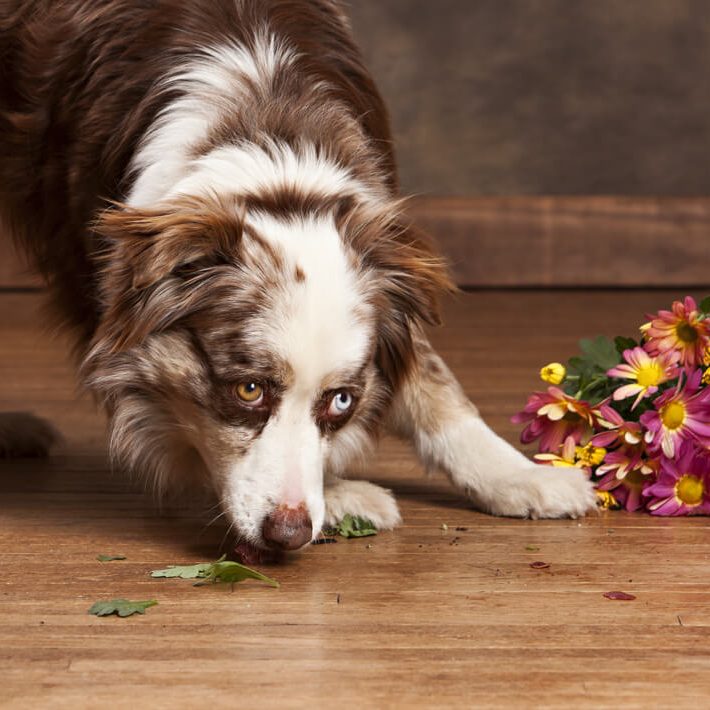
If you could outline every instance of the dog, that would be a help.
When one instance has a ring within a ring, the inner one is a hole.
[[[596,505],[591,485],[581,470],[536,466],[491,431],[426,338],[424,326],[439,323],[439,297],[452,288],[443,260],[403,214],[386,109],[356,47],[347,18],[336,0],[9,0],[0,10],[0,218],[46,279],[54,310],[74,335],[80,378],[108,413],[110,456],[166,492],[197,483],[216,493],[243,559],[269,551],[298,549],[347,514],[366,517],[379,529],[395,528],[401,517],[391,492],[370,483],[343,478],[349,463],[368,452],[383,429],[411,441],[426,470],[441,470],[478,509],[495,515],[538,518],[581,517]],[[51,438],[45,426],[23,415],[5,415],[0,430],[0,450],[44,452]]]

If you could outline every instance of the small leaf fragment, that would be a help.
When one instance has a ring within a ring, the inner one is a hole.
[[[539,551],[541,547],[534,545],[529,544],[525,546],[525,550],[528,551]]]
[[[145,614],[146,609],[158,604],[157,600],[137,601],[131,601],[123,599],[115,599],[111,600],[101,600],[93,604],[87,613],[99,616],[107,616],[115,614],[123,618],[136,614]]]
[[[534,561],[529,564],[529,566],[533,569],[546,569],[550,567],[550,563],[549,563],[542,561]]]
[[[377,530],[372,522],[363,517],[346,514],[336,527],[339,535],[346,538],[371,536],[377,534]]]
[[[636,599],[636,595],[626,593],[622,591],[610,591],[604,593],[603,596],[608,599],[613,600],[630,601]]]
[[[101,562],[108,562],[113,561],[126,560],[127,558],[126,556],[118,554],[98,554],[96,559]]]

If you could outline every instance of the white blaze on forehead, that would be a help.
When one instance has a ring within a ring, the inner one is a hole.
[[[274,309],[259,325],[260,336],[268,342],[272,350],[287,362],[293,371],[295,388],[315,396],[326,377],[341,371],[354,371],[363,365],[371,349],[372,328],[369,316],[371,309],[365,302],[357,281],[357,275],[350,265],[341,239],[332,216],[300,218],[282,220],[266,214],[257,214],[248,217],[248,223],[280,253],[285,263],[285,273],[282,285],[274,296]],[[294,278],[297,266],[305,277],[301,282]]]

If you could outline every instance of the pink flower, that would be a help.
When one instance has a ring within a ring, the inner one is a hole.
[[[710,342],[710,320],[702,318],[695,301],[692,297],[686,297],[683,302],[679,301],[673,302],[671,311],[661,310],[654,316],[648,315],[651,321],[641,328],[647,341],[645,347],[650,354],[657,354],[672,352],[677,354],[681,365],[691,368],[701,365]]]
[[[607,453],[603,464],[597,468],[596,474],[602,478],[595,484],[598,489],[604,491],[612,491],[618,502],[628,511],[632,512],[643,507],[644,503],[644,488],[653,478],[655,471],[654,464],[645,457],[643,444],[639,446],[633,446],[625,445],[614,451]]]
[[[685,387],[680,380],[678,386],[665,392],[653,402],[655,409],[648,411],[641,415],[640,422],[647,430],[645,438],[651,449],[661,449],[667,457],[673,457],[676,449],[682,441],[693,439],[706,447],[710,447],[710,388],[701,388],[702,370],[695,370],[685,379]]]
[[[512,423],[528,423],[520,437],[522,443],[528,444],[540,438],[539,451],[557,453],[565,440],[570,435],[577,444],[593,430],[596,414],[587,402],[578,400],[566,394],[559,388],[552,386],[545,392],[536,392],[531,395],[523,410],[511,418]]]
[[[658,385],[662,384],[677,376],[678,370],[676,364],[678,357],[678,353],[674,351],[665,352],[653,357],[640,347],[624,350],[623,355],[625,362],[607,371],[607,376],[633,380],[633,383],[621,386],[613,394],[613,399],[617,401],[636,395],[636,399],[632,405],[632,409],[638,405],[642,398],[655,394],[658,390]]]
[[[642,440],[641,426],[636,422],[628,422],[614,409],[606,403],[600,405],[600,415],[597,420],[597,424],[606,430],[593,436],[591,441],[593,445],[605,448],[619,444],[638,445]]]
[[[654,515],[668,516],[710,513],[710,452],[700,449],[694,443],[686,442],[681,447],[676,458],[661,457],[661,469],[656,482],[645,488],[644,494],[650,498],[647,508]]]

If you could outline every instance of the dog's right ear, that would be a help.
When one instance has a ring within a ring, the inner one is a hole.
[[[142,290],[160,281],[178,268],[208,257],[233,258],[240,242],[243,228],[243,211],[237,202],[211,198],[190,197],[180,199],[159,209],[147,210],[118,205],[102,214],[93,229],[108,241],[104,261],[105,271],[119,269],[129,271],[131,285],[134,290]]]

